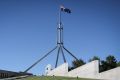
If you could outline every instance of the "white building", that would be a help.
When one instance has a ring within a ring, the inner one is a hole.
[[[50,71],[51,73],[52,67],[49,63],[45,68],[45,75],[47,75]]]
[[[105,79],[112,80],[120,80],[120,67],[115,68],[110,70],[99,73],[99,64],[98,60],[94,60],[96,61],[93,61],[77,68],[70,71],[68,71],[68,63],[65,63],[52,70],[48,71],[46,75],[50,76],[54,76],[52,75],[56,76],[60,76],[73,77],[88,78],[100,79],[104,79],[105,80]]]

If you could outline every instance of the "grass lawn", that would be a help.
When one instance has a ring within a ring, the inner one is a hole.
[[[78,77],[74,78],[66,77],[62,77],[50,76],[31,76],[26,78],[20,79],[15,79],[18,80],[98,80],[96,79],[92,79],[80,78],[76,78]]]

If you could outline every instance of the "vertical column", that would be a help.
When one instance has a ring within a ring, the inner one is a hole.
[[[63,27],[62,27],[60,22],[58,29],[57,27],[58,31],[58,40],[57,38],[58,42],[57,40],[58,44],[63,44]]]
[[[57,31],[57,44],[63,44],[63,29],[61,19],[61,9],[59,12],[59,21]]]

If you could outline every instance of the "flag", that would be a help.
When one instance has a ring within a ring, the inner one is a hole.
[[[63,7],[65,6],[60,6],[61,10],[61,11],[69,13],[71,13],[71,10],[67,8]]]

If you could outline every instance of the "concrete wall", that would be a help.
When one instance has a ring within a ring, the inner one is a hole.
[[[120,67],[115,68],[110,70],[99,73],[99,64],[98,60],[94,60],[96,61],[93,61],[77,68],[72,70],[68,72],[68,63],[65,63],[59,66],[51,71],[46,75],[50,76],[54,76],[52,75],[59,76],[63,76],[74,77],[89,78],[99,79],[110,80],[120,80]]]
[[[65,63],[61,65],[51,71],[46,75],[50,76],[54,76],[52,75],[59,76],[65,76],[68,72],[68,63]]]
[[[68,71],[68,76],[72,77],[76,77],[79,76],[77,77],[90,78],[94,78],[95,76],[96,75],[97,75],[99,71],[98,60],[94,60],[96,61],[93,61],[89,63],[79,67],[69,72]]]
[[[59,76],[64,76],[75,77],[79,76],[77,77],[81,77],[85,78],[83,77],[90,78],[94,78],[96,74],[98,74],[99,69],[98,64],[98,60],[94,60],[96,61],[93,61],[89,63],[79,67],[75,69],[73,69],[73,70],[68,72],[68,63],[65,63],[59,66],[51,71],[46,75],[50,76],[54,76],[52,75]]]
[[[100,79],[105,79],[116,80],[120,80],[120,67],[119,67],[106,71],[99,73],[96,77]]]

